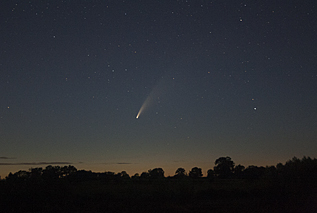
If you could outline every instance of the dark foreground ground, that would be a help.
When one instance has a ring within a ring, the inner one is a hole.
[[[63,181],[44,183],[35,182],[31,183],[15,183],[1,182],[0,203],[0,212],[95,212],[274,212],[317,212],[317,191],[313,185],[309,184],[284,185],[259,181],[231,180],[216,180],[210,181],[206,179],[194,180],[166,180],[136,181],[124,181],[114,182],[92,181],[75,182]]]

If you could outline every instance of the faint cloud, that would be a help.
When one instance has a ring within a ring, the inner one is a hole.
[[[0,163],[0,167],[2,164],[2,166],[9,165],[30,165],[28,166],[32,165],[30,166],[35,165],[49,165],[56,164],[54,165],[59,164],[73,164],[70,162],[23,162],[21,163]]]
[[[111,165],[115,164],[120,165],[126,165],[133,164],[135,163],[123,162],[115,162],[111,163],[105,163],[103,164]]]
[[[17,158],[9,157],[0,157],[0,159],[15,159]]]

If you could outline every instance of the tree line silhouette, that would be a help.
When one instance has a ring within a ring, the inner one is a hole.
[[[205,179],[213,180],[216,179],[239,179],[254,180],[262,178],[263,179],[277,179],[281,181],[291,181],[293,182],[308,181],[317,177],[317,159],[308,157],[304,157],[301,159],[295,157],[284,164],[280,163],[275,166],[257,166],[251,165],[246,168],[242,164],[236,165],[229,156],[225,157],[221,157],[216,160],[214,168],[208,170]],[[105,172],[96,172],[80,170],[71,165],[62,167],[49,165],[45,168],[30,168],[29,171],[25,171],[21,170],[15,173],[10,173],[4,180],[8,182],[13,181],[56,181],[61,179],[65,179],[74,181],[93,180],[134,180],[145,180],[162,179],[166,178],[173,179],[187,178],[196,179],[203,178],[202,169],[197,167],[192,168],[187,174],[185,168],[178,168],[176,171],[174,176],[165,177],[163,168],[157,168],[151,169],[146,172],[142,172],[140,176],[138,173],[131,176],[125,171],[117,173],[107,171]]]
[[[0,181],[0,208],[10,212],[49,212],[46,207],[62,212],[70,209],[83,212],[123,212],[127,209],[140,212],[161,212],[173,210],[180,212],[185,207],[191,211],[202,212],[213,206],[214,212],[255,210],[260,206],[265,207],[266,212],[276,208],[281,210],[298,209],[303,212],[312,208],[310,204],[303,209],[302,202],[309,202],[312,196],[317,198],[317,159],[308,157],[300,159],[295,157],[284,164],[280,163],[275,166],[256,166],[252,165],[245,168],[242,164],[236,165],[229,156],[216,159],[213,168],[207,171],[207,176],[203,177],[202,168],[194,167],[187,173],[184,168],[177,168],[174,175],[166,177],[162,168],[154,168],[140,174],[137,173],[131,176],[124,171],[118,173],[110,172],[95,172],[78,169],[71,165],[62,167],[50,165],[44,168],[31,168],[27,171],[20,171],[12,173]],[[228,205],[218,206],[219,201],[228,203]],[[114,208],[113,203],[122,203],[120,207]],[[239,206],[233,201],[238,199],[243,205]],[[151,209],[151,206],[157,206],[156,210]],[[196,207],[199,202],[201,207]]]

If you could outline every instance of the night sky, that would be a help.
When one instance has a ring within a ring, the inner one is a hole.
[[[36,167],[45,167],[50,164],[63,166],[70,164],[79,169],[117,172],[126,171],[131,175],[159,167],[163,168],[166,175],[173,175],[178,167],[183,167],[187,171],[196,166],[202,168],[204,173],[214,166],[214,161],[221,156],[230,156],[236,164],[262,166],[283,163],[295,156],[300,158],[304,156],[317,157],[317,9],[315,0],[274,1],[200,0],[136,0],[46,1],[7,0],[0,2],[0,174],[3,178],[9,173]]]

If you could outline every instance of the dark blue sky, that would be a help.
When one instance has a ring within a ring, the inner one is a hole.
[[[173,174],[179,166],[188,170],[195,166],[201,167],[204,172],[214,166],[214,161],[221,156],[230,156],[236,164],[275,165],[296,156],[317,157],[317,123],[317,83],[317,26],[316,3],[312,1],[239,1],[233,0],[221,1],[195,0],[75,1],[1,1],[0,6],[0,76],[0,144],[0,166],[1,176],[23,169],[51,164],[72,164],[78,168],[96,171],[126,171],[131,175],[161,166],[167,174]],[[137,120],[136,116],[146,99],[147,104]]]

